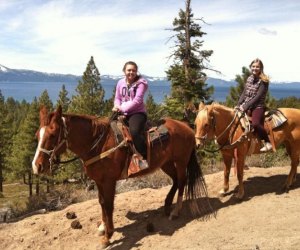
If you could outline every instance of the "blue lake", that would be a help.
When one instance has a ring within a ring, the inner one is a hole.
[[[33,97],[39,97],[44,90],[47,90],[51,100],[55,103],[58,97],[60,91],[62,87],[62,83],[50,82],[46,82],[42,83],[38,82],[0,82],[0,89],[2,94],[5,98],[12,97],[16,100],[22,101],[23,100],[30,102],[35,98]],[[271,84],[269,89],[270,93],[274,98],[278,99],[286,97],[293,96],[300,98],[300,86],[290,87],[285,87],[284,84],[277,85]],[[169,94],[170,90],[170,84],[166,82],[158,82],[149,82],[149,89],[154,98],[155,102],[160,103],[163,101],[165,96]],[[221,102],[226,100],[226,96],[229,94],[230,86],[216,86],[214,95],[212,96],[215,101]],[[115,83],[109,82],[105,82],[105,80],[101,80],[101,84],[105,91],[105,99],[109,99],[112,95]],[[65,86],[70,98],[77,93],[75,90],[79,82],[73,82],[71,83],[64,83]]]

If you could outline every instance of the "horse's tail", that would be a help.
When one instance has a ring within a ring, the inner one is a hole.
[[[210,204],[206,185],[204,177],[200,166],[198,162],[196,154],[195,148],[191,154],[187,169],[187,180],[185,192],[185,196],[188,201],[192,201],[190,205],[193,215],[199,214],[204,215],[204,214],[208,215],[213,213],[214,215],[214,210]]]

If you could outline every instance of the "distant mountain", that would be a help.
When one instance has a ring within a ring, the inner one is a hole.
[[[11,69],[4,66],[0,64],[0,82],[59,82],[63,83],[74,82],[78,82],[81,78],[81,76],[74,75],[70,74],[66,74],[48,73],[31,70],[15,69]],[[222,86],[227,87],[232,86],[236,86],[236,82],[233,80],[228,81],[226,80],[215,78],[208,78],[206,82],[208,85],[212,85],[216,87]],[[157,83],[169,85],[170,83],[168,82],[166,77],[155,77],[143,75],[147,80],[153,84]],[[107,83],[115,84],[117,80],[122,78],[124,76],[105,75],[101,75],[101,79]],[[283,83],[285,87],[296,88],[300,87],[300,82],[277,82],[271,85],[280,87]]]
[[[67,74],[45,73],[31,70],[15,69],[11,69],[6,67],[2,65],[0,65],[0,82],[71,82],[78,81],[81,77],[69,74]]]

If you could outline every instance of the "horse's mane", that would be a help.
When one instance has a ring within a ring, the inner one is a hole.
[[[221,104],[217,102],[213,102],[211,105],[213,108],[220,109],[230,112],[234,111],[233,110],[233,109]]]
[[[74,114],[63,114],[63,118],[64,116],[67,120],[71,120],[75,121],[77,120],[82,121],[86,121],[91,124],[91,127],[93,136],[98,135],[98,134],[103,132],[109,125],[109,119],[106,117],[99,117],[91,115],[81,114],[82,115]]]

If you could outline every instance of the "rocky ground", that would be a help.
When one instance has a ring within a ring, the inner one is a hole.
[[[163,205],[166,194],[170,186],[159,189],[146,189],[118,194],[115,201],[115,210],[114,214],[115,230],[109,249],[220,249],[300,249],[300,225],[299,221],[300,209],[300,184],[299,177],[292,190],[288,193],[282,193],[281,189],[290,167],[277,167],[275,168],[251,168],[245,171],[245,199],[241,202],[233,198],[237,182],[235,177],[231,177],[231,191],[226,197],[218,198],[218,191],[222,188],[223,176],[222,172],[205,176],[209,192],[210,201],[217,213],[216,217],[207,219],[192,217],[186,204],[179,219],[170,221],[164,216]],[[34,215],[13,223],[0,224],[0,241],[1,249],[99,249],[99,236],[97,236],[97,224],[101,214],[97,199],[72,205],[61,211],[52,212],[45,214]],[[77,220],[83,228],[73,229],[70,224]],[[77,218],[69,219],[65,216],[73,211]],[[148,225],[152,226],[150,231]]]

